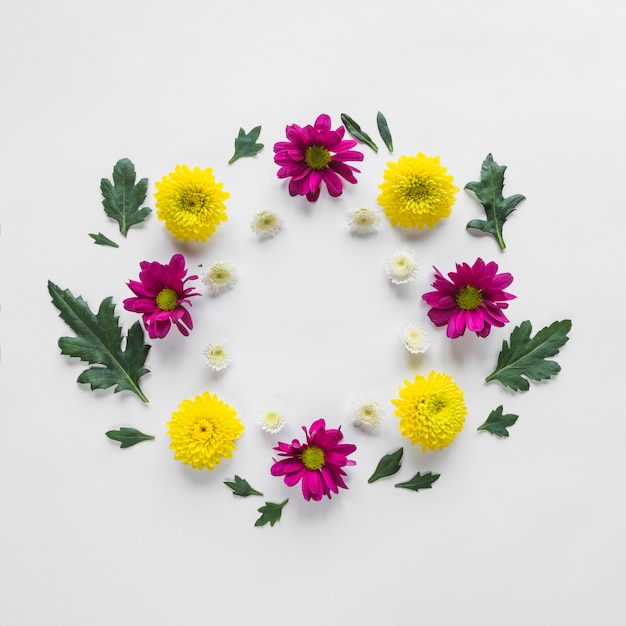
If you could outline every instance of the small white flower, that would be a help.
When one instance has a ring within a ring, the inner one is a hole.
[[[261,238],[265,238],[274,236],[281,230],[284,220],[281,212],[268,209],[259,212],[254,215],[251,224],[252,231]]]
[[[278,433],[283,427],[285,423],[285,419],[281,411],[275,408],[267,408],[261,415],[258,420],[258,423],[264,431],[273,434]]]
[[[417,273],[418,263],[416,256],[409,248],[398,248],[388,255],[385,261],[385,266],[386,274],[393,284],[402,284],[410,281],[414,279]]]
[[[231,363],[232,359],[231,351],[228,345],[222,342],[213,342],[207,346],[203,353],[208,366],[215,371],[219,371],[224,369]]]
[[[239,277],[236,266],[230,261],[219,261],[213,263],[202,275],[201,280],[212,292],[217,293],[232,288],[237,282]]]
[[[411,323],[404,324],[401,334],[401,339],[405,348],[413,354],[418,354],[425,353],[428,349],[430,344],[428,334],[418,325]]]
[[[352,232],[362,235],[370,234],[377,231],[381,222],[381,214],[378,210],[364,207],[364,208],[353,209],[348,212],[346,217]]]
[[[384,417],[384,411],[381,405],[378,401],[369,398],[356,401],[352,404],[351,409],[352,421],[354,425],[361,428],[366,431],[373,431],[379,427]]]

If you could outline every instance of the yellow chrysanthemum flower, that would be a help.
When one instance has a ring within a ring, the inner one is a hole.
[[[195,468],[212,470],[223,458],[230,458],[235,447],[234,442],[244,431],[244,426],[237,417],[235,409],[207,391],[193,400],[185,399],[167,424],[168,430],[171,440],[170,448],[175,450],[175,459],[191,465]]]
[[[222,190],[223,183],[216,183],[211,167],[204,169],[196,167],[192,170],[186,165],[176,165],[175,171],[171,172],[156,184],[157,192],[155,193],[157,216],[173,234],[176,239],[204,241],[213,234],[220,222],[227,220],[225,201],[231,194]]]
[[[400,419],[400,430],[402,435],[410,438],[412,444],[420,444],[423,451],[443,448],[452,442],[463,427],[467,412],[462,391],[448,374],[431,371],[427,379],[423,376],[417,375],[413,383],[406,380],[404,386],[399,389],[400,398],[391,401],[397,408],[395,413]]]
[[[447,169],[440,165],[439,157],[430,157],[420,152],[415,156],[401,156],[397,163],[388,161],[384,176],[385,182],[379,186],[382,192],[377,199],[393,226],[399,225],[404,228],[416,227],[421,229],[425,226],[432,228],[442,218],[448,217],[455,200],[455,195],[460,189],[453,184],[453,177],[446,174]]]

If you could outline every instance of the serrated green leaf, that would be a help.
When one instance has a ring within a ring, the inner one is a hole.
[[[94,234],[89,232],[89,236],[93,238],[95,244],[109,246],[119,248],[119,245],[101,233]]]
[[[376,152],[378,152],[378,148],[369,135],[362,130],[359,124],[346,114],[342,113],[341,116],[341,120],[349,134],[359,141],[363,142],[373,149]]]
[[[377,123],[378,129],[382,139],[391,154],[393,151],[393,146],[391,134],[385,117],[380,110],[377,114]]]
[[[233,495],[237,496],[246,497],[254,495],[263,496],[261,492],[254,490],[245,479],[240,478],[236,474],[233,482],[228,481],[224,481],[225,485],[232,489]]]
[[[395,487],[408,489],[416,491],[423,489],[430,488],[435,481],[440,477],[440,474],[433,474],[429,472],[422,474],[419,472],[408,481],[395,484]]]
[[[129,159],[123,158],[116,163],[113,170],[113,182],[102,177],[100,186],[103,197],[102,203],[106,214],[113,219],[118,222],[121,234],[126,237],[128,229],[132,226],[143,222],[151,211],[149,207],[139,208],[145,200],[147,192],[148,181],[145,177],[135,184],[136,176],[134,165]]]
[[[105,433],[107,437],[121,443],[120,448],[125,448],[130,447],[140,442],[150,440],[154,440],[155,436],[147,435],[133,428],[126,427],[122,427],[118,430],[112,430]]]
[[[249,157],[254,156],[261,151],[265,144],[256,143],[261,131],[261,126],[257,126],[251,130],[247,135],[242,127],[240,128],[238,136],[234,139],[235,152],[229,162],[231,164],[241,157]]]
[[[403,454],[403,448],[399,448],[398,450],[392,453],[384,455],[379,462],[372,476],[368,479],[368,483],[372,483],[382,478],[393,475],[398,472],[401,466],[401,461]]]
[[[519,416],[514,414],[503,414],[503,406],[501,405],[490,413],[487,419],[477,430],[484,430],[500,437],[508,437],[509,435],[507,428],[515,424]]]
[[[255,526],[262,526],[268,523],[272,526],[281,519],[282,511],[283,507],[287,504],[288,500],[287,498],[286,500],[279,504],[270,502],[266,502],[265,505],[256,510],[262,514],[255,522]]]
[[[101,302],[96,316],[82,297],[75,298],[69,290],[63,290],[48,280],[48,290],[54,305],[60,312],[60,316],[76,334],[76,337],[62,337],[57,341],[62,354],[79,359],[97,367],[91,367],[83,371],[76,382],[89,384],[92,389],[105,389],[115,385],[115,393],[124,390],[131,391],[140,397],[144,402],[149,402],[139,387],[139,379],[150,371],[143,366],[151,346],[144,344],[144,333],[139,321],[135,322],[128,331],[124,349],[121,348],[122,338],[121,328],[118,323],[119,318],[114,314],[115,307],[110,296]]]
[[[465,187],[476,195],[483,207],[487,216],[487,220],[471,220],[465,228],[474,228],[493,235],[502,249],[506,248],[502,233],[503,226],[506,220],[520,202],[524,200],[525,196],[518,194],[506,198],[502,196],[506,166],[500,166],[494,161],[492,155],[488,154],[482,165],[481,172],[481,180],[467,183]]]
[[[538,381],[548,379],[557,374],[561,369],[559,363],[546,359],[558,354],[560,349],[569,339],[567,335],[573,323],[569,320],[557,321],[539,331],[532,339],[530,336],[532,328],[530,321],[526,320],[512,330],[509,344],[504,340],[498,359],[496,369],[486,378],[486,382],[497,380],[505,386],[517,391],[527,391],[529,387],[528,379]]]

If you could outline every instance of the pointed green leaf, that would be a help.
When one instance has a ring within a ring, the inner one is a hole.
[[[154,440],[155,436],[147,435],[133,428],[126,427],[122,427],[118,430],[112,430],[105,433],[107,437],[113,440],[121,442],[120,448],[125,448],[130,447],[140,442],[150,440]]]
[[[391,154],[393,151],[393,146],[391,134],[385,117],[380,110],[377,114],[377,123],[380,135],[389,151]]]
[[[430,471],[422,475],[419,471],[415,476],[408,481],[396,484],[395,487],[408,489],[416,491],[423,489],[430,488],[435,481],[440,477],[440,474],[432,474]]]
[[[561,369],[559,363],[546,359],[557,354],[560,348],[569,340],[567,335],[573,323],[569,320],[557,321],[539,331],[532,339],[530,336],[532,328],[530,321],[526,320],[512,330],[509,344],[504,340],[498,359],[496,369],[486,378],[486,382],[497,380],[505,386],[517,391],[530,389],[528,380],[538,381],[547,379],[557,374]]]
[[[76,380],[80,383],[88,383],[92,389],[105,389],[115,385],[115,393],[124,390],[132,391],[145,402],[149,402],[139,387],[139,379],[150,371],[143,366],[151,346],[145,344],[143,330],[139,321],[135,322],[130,328],[126,337],[125,349],[121,348],[122,338],[121,329],[118,323],[119,318],[113,314],[115,307],[110,296],[103,300],[96,316],[82,297],[75,298],[69,290],[63,290],[48,280],[48,290],[54,305],[60,312],[60,316],[76,334],[76,337],[61,337],[58,342],[62,354],[78,358],[92,365],[99,365],[84,370]]]
[[[240,476],[235,475],[234,482],[224,481],[224,484],[231,488],[235,496],[247,497],[252,495],[263,496],[263,494],[253,489],[246,480],[239,477]]]
[[[265,144],[256,143],[261,131],[261,126],[257,126],[251,130],[247,135],[242,127],[240,128],[239,133],[234,142],[235,148],[235,152],[229,161],[229,164],[231,164],[241,157],[249,157],[254,156],[261,151]]]
[[[503,406],[501,405],[490,413],[487,419],[477,430],[484,430],[500,437],[508,437],[509,435],[507,428],[515,424],[519,416],[514,414],[503,414]]]
[[[255,522],[255,526],[262,526],[268,523],[272,526],[281,519],[282,511],[283,507],[287,504],[288,500],[287,498],[286,500],[279,504],[270,502],[266,502],[265,505],[256,510],[262,514]]]
[[[382,478],[393,475],[398,472],[401,466],[401,461],[403,454],[403,448],[401,448],[392,453],[384,455],[379,462],[372,476],[368,479],[368,483],[372,483]]]
[[[121,234],[125,237],[130,226],[143,222],[151,211],[150,207],[139,208],[145,200],[149,181],[145,177],[135,185],[136,175],[134,165],[129,159],[123,158],[116,163],[113,170],[113,183],[107,179],[102,178],[100,186],[103,197],[103,206],[106,214],[113,219],[118,222]]]
[[[359,124],[346,114],[342,113],[341,115],[341,119],[349,134],[359,141],[363,142],[373,149],[376,152],[378,152],[378,147],[367,133],[363,132]]]
[[[119,248],[119,245],[101,233],[93,234],[89,232],[89,236],[93,238],[95,244],[109,246]]]
[[[506,248],[502,233],[503,226],[507,218],[515,209],[518,204],[526,198],[522,195],[518,194],[506,198],[502,196],[506,166],[500,166],[494,161],[492,155],[488,154],[482,165],[480,181],[467,183],[465,187],[476,195],[483,207],[487,216],[487,220],[471,220],[465,228],[474,228],[493,235],[502,249]]]

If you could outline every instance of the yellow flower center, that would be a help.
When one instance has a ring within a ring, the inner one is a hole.
[[[195,425],[193,430],[192,437],[198,441],[203,442],[210,440],[213,435],[215,429],[213,424],[207,417],[198,421]]]
[[[179,207],[183,210],[195,213],[199,212],[204,208],[207,201],[207,196],[203,191],[192,188],[188,188],[183,190],[179,193],[178,200]]]
[[[176,308],[178,301],[177,292],[170,288],[165,288],[159,292],[156,298],[156,303],[159,309],[166,311],[170,311]]]
[[[460,290],[456,296],[456,302],[460,309],[472,311],[476,309],[481,305],[483,300],[480,290],[472,286],[465,286]]]
[[[264,420],[265,425],[270,428],[274,428],[280,425],[281,421],[281,417],[280,414],[274,411],[270,411],[265,415]]]
[[[324,466],[325,458],[324,451],[320,448],[316,446],[310,446],[302,452],[302,461],[305,467],[310,470],[317,470]]]
[[[308,167],[315,170],[322,170],[328,166],[332,159],[330,152],[325,147],[317,145],[312,145],[307,148],[305,154],[305,161]]]

